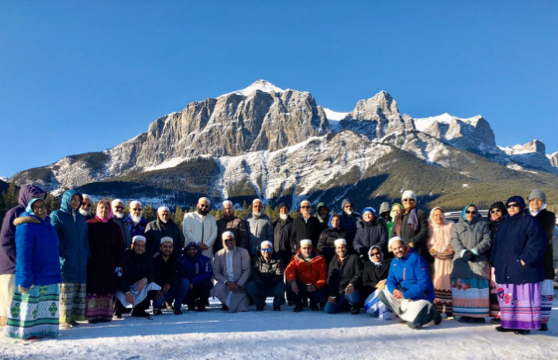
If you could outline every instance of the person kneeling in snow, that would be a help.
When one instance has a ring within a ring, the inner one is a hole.
[[[200,245],[195,242],[189,242],[183,250],[183,255],[179,258],[184,267],[186,280],[189,282],[189,290],[187,295],[183,302],[187,304],[189,311],[197,310],[199,312],[205,312],[208,301],[213,284],[212,280],[213,276],[213,270],[210,258],[203,255]]]
[[[227,310],[232,313],[235,312],[243,312],[248,311],[249,302],[247,294],[244,287],[250,277],[251,258],[248,252],[245,248],[236,247],[234,235],[231,231],[225,231],[222,235],[224,248],[217,252],[214,259],[214,277],[217,282],[214,289],[214,295],[223,303],[222,310]]]
[[[413,329],[419,329],[434,319],[436,325],[440,324],[442,319],[433,305],[434,295],[434,291],[433,284],[430,278],[428,263],[413,249],[405,245],[404,241],[399,237],[394,237],[389,240],[389,249],[394,252],[395,258],[392,260],[387,281],[387,287],[378,294],[379,299],[383,303],[403,320],[407,322],[408,326]]]
[[[122,313],[125,307],[132,305],[134,306],[131,316],[135,317],[150,317],[145,310],[149,308],[151,296],[150,291],[157,290],[161,290],[160,286],[153,282],[154,278],[154,269],[152,256],[146,252],[146,238],[143,236],[135,236],[132,240],[131,248],[125,251],[125,265],[123,271],[123,275],[119,277],[119,290],[115,295],[115,309],[114,316],[118,319],[122,318]]]

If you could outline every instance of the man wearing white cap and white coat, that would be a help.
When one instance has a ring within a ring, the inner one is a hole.
[[[328,296],[324,312],[332,314],[348,310],[350,308],[351,314],[355,315],[360,313],[360,301],[359,292],[362,282],[362,277],[363,265],[358,255],[348,253],[347,242],[345,239],[336,239],[334,242],[336,255],[332,259],[329,266],[327,285],[327,292]]]
[[[256,311],[263,311],[266,299],[269,295],[274,297],[273,306],[273,311],[281,311],[281,306],[285,291],[285,285],[283,282],[283,269],[282,258],[273,251],[273,244],[267,240],[260,243],[260,255],[253,259],[251,274],[251,282],[247,285],[246,289],[248,293],[252,298],[256,307]]]
[[[234,233],[230,231],[225,231],[222,235],[222,239],[224,248],[218,251],[215,255],[213,266],[214,268],[214,277],[217,282],[213,290],[215,296],[223,303],[222,310],[227,310],[231,313],[248,311],[249,301],[245,288],[250,276],[250,256],[247,249],[236,247]]]
[[[416,208],[417,204],[417,194],[413,191],[407,190],[403,192],[402,197],[403,211],[395,218],[391,233],[388,238],[397,237],[395,236],[402,238],[406,246],[408,246],[412,248],[429,263],[432,264],[434,260],[427,250],[426,245],[428,238],[428,217],[425,212]]]
[[[195,211],[185,214],[182,226],[182,229],[184,236],[188,243],[193,242],[199,244],[203,254],[211,259],[213,258],[213,246],[217,238],[218,229],[215,217],[209,213],[210,209],[210,201],[205,197],[203,197],[198,200],[197,206]]]
[[[432,321],[438,326],[442,320],[441,317],[433,303],[434,299],[434,287],[430,276],[428,263],[410,247],[405,245],[404,241],[399,237],[394,237],[389,240],[388,246],[395,256],[391,263],[388,277],[386,281],[386,286],[378,295],[379,300],[383,303],[399,317],[406,322],[411,329],[419,329],[423,326]]]

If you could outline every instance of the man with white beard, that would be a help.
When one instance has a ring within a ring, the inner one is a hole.
[[[139,235],[143,236],[145,232],[145,228],[147,224],[147,220],[143,217],[142,212],[142,205],[140,201],[134,200],[130,202],[130,210],[129,214],[125,217],[124,221],[126,224],[131,234],[132,238]]]
[[[209,213],[210,204],[209,199],[202,197],[198,201],[195,211],[185,214],[182,229],[184,236],[188,242],[194,242],[200,245],[203,255],[213,259],[213,246],[217,237],[218,230],[215,217]]]
[[[79,209],[80,214],[84,216],[86,220],[88,220],[94,218],[94,214],[93,216],[92,211],[93,202],[92,197],[86,194],[83,194],[83,201]]]
[[[291,241],[292,244],[299,244],[301,240],[308,239],[312,240],[312,246],[317,248],[320,234],[321,225],[319,221],[316,217],[312,216],[312,210],[311,203],[307,200],[301,201],[300,210],[302,216],[298,218],[293,221],[293,231]],[[296,251],[298,249],[292,249]]]
[[[130,248],[132,242],[132,238],[131,233],[124,219],[125,218],[124,213],[125,205],[122,200],[118,199],[114,199],[111,204],[112,211],[114,215],[113,220],[116,224],[118,224],[121,229],[123,236],[125,248],[126,249]]]
[[[261,243],[266,240],[273,242],[274,233],[271,219],[262,212],[264,211],[263,202],[259,199],[254,199],[252,203],[252,214],[248,215],[245,219],[249,234],[250,240],[249,252],[251,257],[259,256],[259,248]]]
[[[162,206],[157,209],[157,219],[148,223],[145,229],[146,247],[146,251],[150,253],[154,257],[159,254],[161,239],[167,236],[173,238],[173,254],[178,255],[178,256],[182,253],[182,249],[184,245],[184,237],[178,226],[172,221],[169,207]]]

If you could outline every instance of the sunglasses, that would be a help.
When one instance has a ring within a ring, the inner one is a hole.
[[[474,215],[478,212],[474,211],[468,211],[467,209],[466,214],[472,214]]]
[[[200,204],[200,207],[203,208],[209,208],[209,205],[204,204]]]
[[[411,198],[409,199],[403,199],[403,202],[415,202],[415,200]]]
[[[225,239],[224,242],[234,242],[234,239]]]
[[[310,206],[301,206],[302,209],[311,208]]]
[[[87,207],[88,208],[92,207],[92,204],[83,204],[82,207]]]
[[[138,209],[133,209],[133,211],[139,211],[143,210],[140,208]]]
[[[262,248],[261,250],[264,252],[272,252],[272,249],[270,248]]]
[[[374,252],[376,253],[371,253],[371,256],[379,256],[382,254],[378,252]]]
[[[115,209],[124,209],[124,207],[122,206],[115,206]]]
[[[502,211],[499,209],[495,209],[491,210],[492,215],[493,214],[495,213],[499,213]]]
[[[520,205],[516,203],[511,203],[507,205],[507,208],[512,208],[510,207],[519,208],[520,206]]]

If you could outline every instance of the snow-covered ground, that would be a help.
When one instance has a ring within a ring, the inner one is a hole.
[[[362,313],[357,316],[346,313],[333,315],[308,310],[295,314],[290,307],[283,306],[283,312],[273,312],[270,305],[261,313],[253,311],[237,314],[230,314],[220,311],[216,302],[212,301],[212,306],[207,313],[187,312],[180,316],[166,314],[150,320],[126,317],[122,321],[93,325],[83,325],[75,329],[61,331],[59,338],[29,342],[14,341],[6,338],[0,339],[0,359],[150,359],[263,359],[267,360],[276,359],[286,360],[295,359],[438,359],[556,359],[558,352],[558,304],[553,308],[549,331],[545,333],[536,331],[527,336],[496,332],[493,324],[477,325],[468,325],[453,321],[444,321],[438,326],[432,325],[420,330],[412,330],[395,320],[383,321]]]

